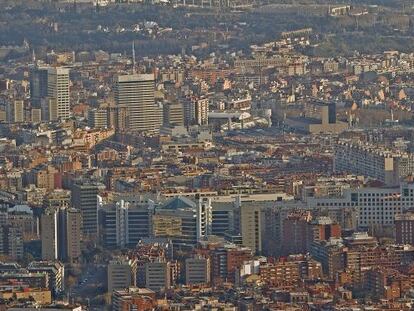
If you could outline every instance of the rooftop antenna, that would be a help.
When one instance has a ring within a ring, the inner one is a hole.
[[[136,72],[136,66],[135,51],[135,42],[133,39],[132,46],[132,60],[133,64],[132,73],[135,74]]]
[[[36,56],[35,51],[36,50],[32,49],[32,59],[33,63],[36,63]]]

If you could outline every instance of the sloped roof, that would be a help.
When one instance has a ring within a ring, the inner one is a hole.
[[[194,208],[196,207],[196,203],[193,201],[189,199],[184,197],[178,196],[179,197],[175,197],[165,203],[161,208],[164,209],[169,209],[174,210],[183,209]]]

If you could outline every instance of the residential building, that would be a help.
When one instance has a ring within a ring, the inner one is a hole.
[[[208,258],[196,257],[194,258],[187,258],[185,261],[185,279],[187,285],[204,284],[210,284],[210,273],[211,275],[210,266],[210,261]]]

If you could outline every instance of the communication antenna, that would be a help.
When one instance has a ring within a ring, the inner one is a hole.
[[[132,73],[135,74],[136,72],[136,66],[135,51],[135,42],[133,39],[132,46],[132,60],[133,64]]]

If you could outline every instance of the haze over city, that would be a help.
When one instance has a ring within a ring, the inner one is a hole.
[[[243,311],[323,311],[414,310],[414,7],[412,1],[356,0],[352,1],[326,0],[0,0],[0,311],[175,311],[204,310]]]

